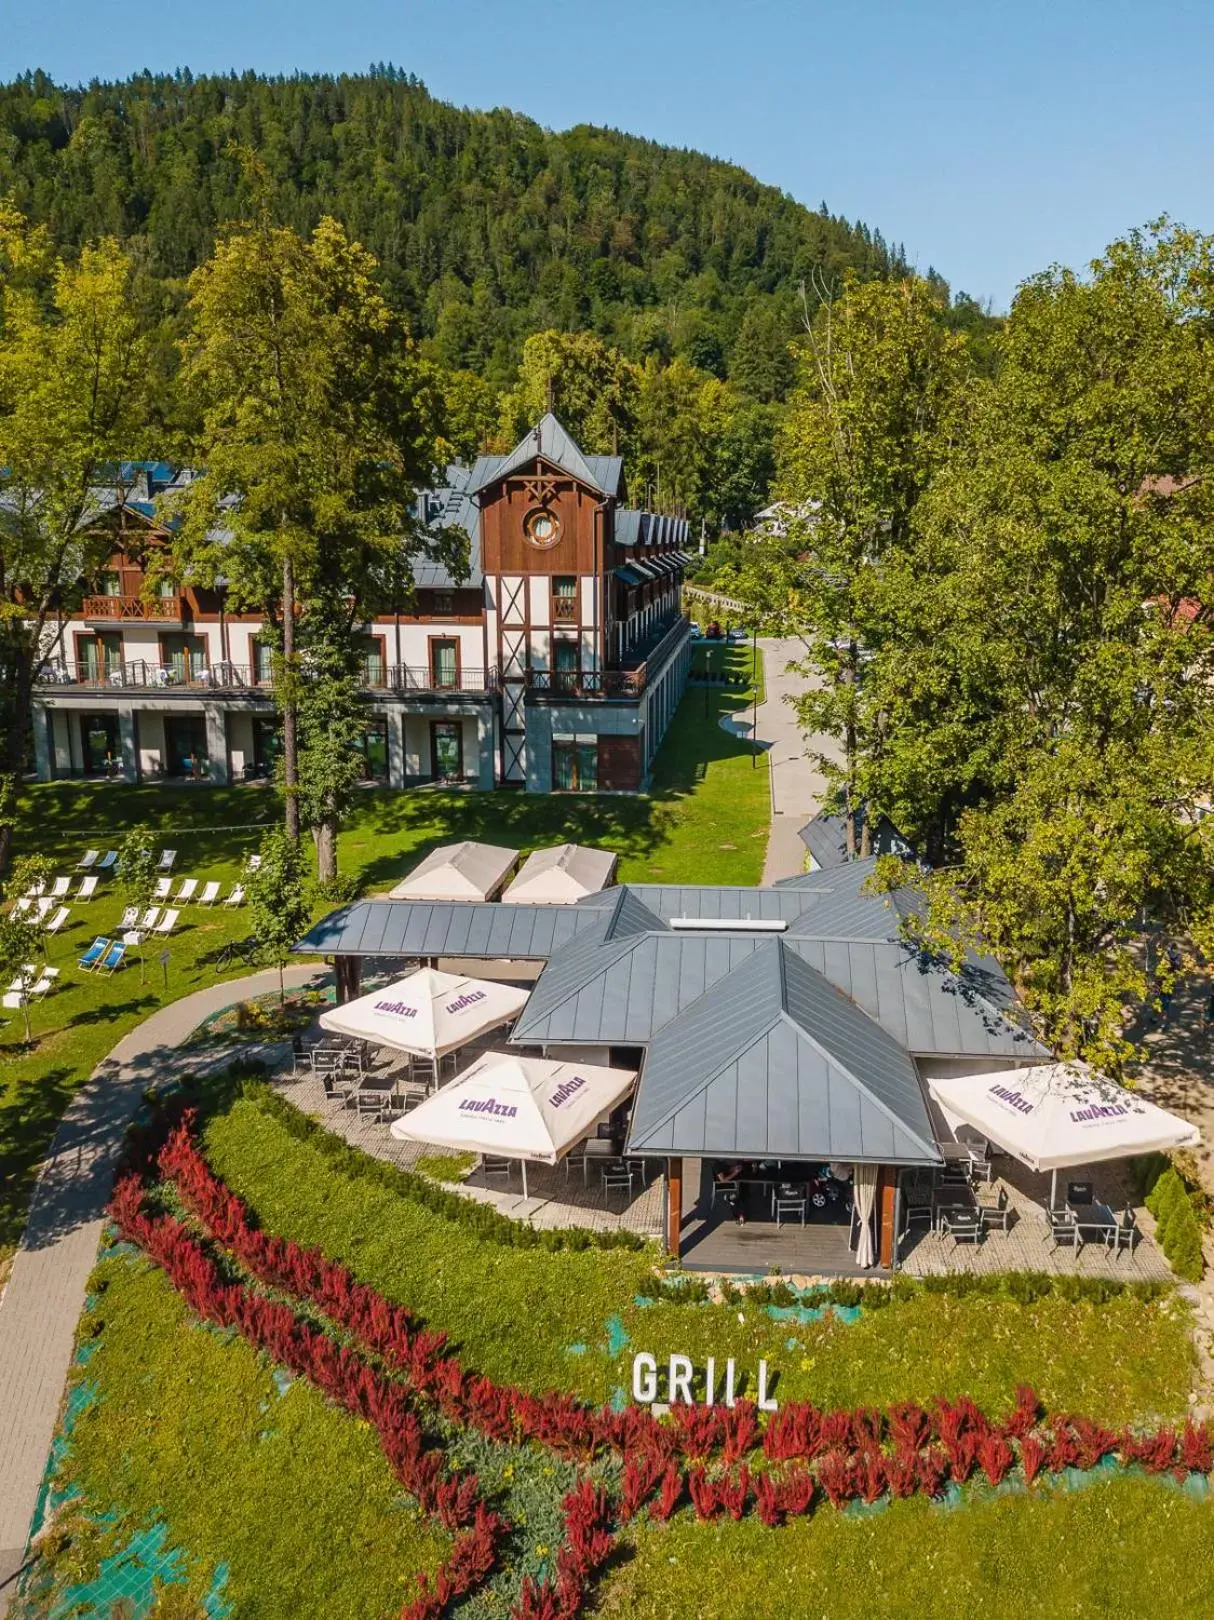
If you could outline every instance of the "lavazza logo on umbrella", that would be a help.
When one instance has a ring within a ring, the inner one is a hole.
[[[1026,1114],[1031,1114],[1034,1110],[1035,1105],[1031,1100],[1023,1096],[1019,1091],[1010,1089],[1000,1084],[995,1084],[990,1089],[991,1095],[1006,1103],[1017,1111]]]
[[[406,1018],[416,1017],[418,1009],[402,1002],[379,1001],[375,1002],[375,1011]]]
[[[558,1108],[567,1100],[585,1086],[586,1082],[583,1076],[574,1076],[558,1085],[548,1098],[549,1105],[554,1108]]]
[[[450,1014],[460,1012],[486,998],[484,991],[479,990],[465,993],[446,1005],[445,1011]]]
[[[465,1098],[459,1103],[459,1110],[480,1114],[487,1114],[504,1118],[512,1118],[517,1116],[517,1106],[500,1103],[494,1098],[481,1099]]]

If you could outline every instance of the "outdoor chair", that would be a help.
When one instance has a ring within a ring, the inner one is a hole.
[[[53,988],[54,979],[43,974],[29,989],[27,993],[30,999],[43,997]]]
[[[76,897],[78,901],[89,901],[95,893],[98,885],[98,876],[94,874],[82,878]]]
[[[124,959],[127,947],[123,941],[116,939],[96,965],[96,972],[112,973],[120,967]]]
[[[908,1234],[912,1226],[916,1224],[924,1224],[931,1230],[935,1219],[935,1205],[929,1200],[920,1202],[917,1198],[915,1202],[907,1201],[904,1206],[904,1235]]]
[[[161,872],[170,872],[175,862],[177,853],[175,849],[166,849],[161,850],[160,856],[156,869]]]
[[[253,853],[247,857],[245,865],[245,871],[250,874],[257,872],[261,867],[263,857],[258,853]]]
[[[76,871],[81,872],[87,872],[95,866],[101,853],[99,849],[88,849],[77,865]]]
[[[153,899],[157,901],[166,901],[170,898],[172,889],[172,878],[164,877],[157,880],[153,892]]]
[[[979,1203],[985,1227],[992,1229],[997,1228],[1005,1234],[1009,1231],[1016,1213],[1010,1204],[1006,1188],[1001,1186],[993,1203],[989,1202]]]
[[[321,1076],[324,1097],[327,1102],[338,1102],[345,1104],[348,1098],[349,1087],[333,1074],[325,1074]]]
[[[3,1008],[10,1010],[18,1010],[26,1003],[26,997],[23,991],[12,991],[3,993],[2,1002]]]
[[[211,880],[206,883],[198,899],[198,905],[209,906],[213,905],[219,895],[220,885],[218,881]]]
[[[622,1190],[631,1195],[634,1177],[634,1172],[632,1166],[623,1161],[603,1166],[600,1173],[602,1187],[604,1194]]]
[[[139,918],[139,908],[136,904],[125,909],[118,925],[120,930],[129,930],[137,927]]]
[[[14,917],[20,917],[33,908],[33,901],[27,897],[22,897],[13,904],[11,915]]]
[[[104,856],[99,863],[97,869],[99,873],[103,872],[108,873],[113,871],[117,864],[118,860],[118,851],[111,849]]]
[[[358,1086],[353,1093],[355,1109],[359,1117],[369,1116],[377,1123],[381,1121],[388,1104],[390,1094],[388,1090],[379,1086]]]
[[[224,906],[239,906],[244,902],[245,896],[245,888],[243,884],[237,883],[233,887],[230,893],[226,898],[224,902]]]
[[[1142,1235],[1137,1223],[1136,1213],[1132,1206],[1127,1206],[1116,1219],[1115,1223],[1106,1233],[1106,1244],[1113,1249],[1115,1257],[1119,1256],[1123,1249],[1132,1257],[1134,1248]]]
[[[806,1188],[785,1185],[776,1189],[773,1200],[775,1220],[778,1230],[782,1224],[782,1220],[785,1215],[798,1216],[801,1226],[805,1225],[808,1199]]]
[[[60,876],[55,878],[50,891],[50,898],[57,900],[62,899],[68,895],[72,879],[68,876]]]
[[[138,929],[146,932],[154,928],[161,914],[161,909],[158,905],[148,906],[137,924]]]
[[[940,1225],[941,1236],[952,1236],[955,1248],[964,1242],[978,1243],[982,1241],[984,1234],[983,1212],[977,1209],[972,1211],[961,1210],[951,1211],[942,1215]]]
[[[180,912],[174,907],[166,910],[151,930],[155,934],[167,935],[172,932]]]
[[[178,906],[190,902],[198,886],[198,880],[194,878],[188,878],[182,880],[174,902]]]
[[[82,971],[92,971],[105,955],[113,942],[107,937],[98,936],[79,960],[78,965]]]
[[[42,896],[35,903],[34,909],[36,914],[34,920],[38,924],[43,924],[56,904],[49,896]]]
[[[69,908],[65,906],[60,906],[53,916],[44,925],[44,934],[57,934],[64,926],[70,914]]]
[[[512,1163],[511,1159],[490,1155],[482,1155],[480,1165],[483,1177],[487,1180],[493,1177],[509,1180],[512,1170]]]
[[[44,895],[46,891],[46,880],[40,878],[31,884],[26,891],[26,896],[31,899]]]
[[[1047,1217],[1053,1250],[1061,1246],[1071,1246],[1077,1254],[1083,1245],[1083,1237],[1078,1225],[1072,1215],[1065,1211],[1047,1210]]]

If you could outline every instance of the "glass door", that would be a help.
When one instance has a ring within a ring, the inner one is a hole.
[[[169,635],[161,638],[161,650],[162,664],[172,684],[188,684],[201,680],[207,668],[205,639],[199,636],[181,635]]]
[[[434,687],[438,689],[455,688],[458,684],[459,675],[458,664],[458,643],[453,639],[433,639],[430,644],[431,654],[431,674]]]
[[[553,639],[553,691],[565,693],[576,693],[580,680],[580,649],[579,642],[571,637]]]
[[[461,722],[449,721],[432,721],[431,729],[432,776],[439,781],[458,780],[463,778],[463,728]]]

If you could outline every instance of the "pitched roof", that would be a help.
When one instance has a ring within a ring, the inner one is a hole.
[[[847,821],[845,815],[821,811],[799,830],[799,835],[819,868],[828,869],[842,865],[848,860],[846,834]],[[914,858],[913,847],[886,816],[880,815],[874,827],[874,855],[897,855],[904,859]],[[865,813],[860,807],[853,813],[856,843],[858,849]]]
[[[760,942],[722,985],[709,991],[663,1027],[650,1043],[630,1130],[628,1151],[710,1156],[723,1154],[838,1159],[853,1162],[938,1162],[939,1156],[914,1063],[883,1031],[795,956],[781,940]]]
[[[466,956],[545,960],[599,920],[594,908],[516,905],[507,907],[495,902],[458,902],[432,903],[367,899],[336,911],[315,925],[293,948],[294,953],[393,957]]]
[[[539,456],[602,495],[614,497],[618,494],[622,470],[622,459],[617,456],[586,456],[552,412],[547,412],[508,455],[501,457],[480,457],[469,481],[468,493],[472,495],[528,465]]]

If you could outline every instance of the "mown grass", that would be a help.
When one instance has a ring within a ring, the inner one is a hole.
[[[666,1528],[636,1526],[630,1534],[631,1550],[606,1579],[595,1613],[643,1620],[874,1620],[878,1617],[912,1617],[916,1620],[970,1620],[977,1615],[1022,1620],[1169,1620],[1178,1613],[1214,1614],[1214,1507],[1142,1476],[1105,1480],[1072,1492],[1038,1489],[1030,1497],[1009,1494],[950,1510],[918,1499],[898,1502],[871,1514],[821,1510],[774,1533],[755,1520],[709,1526],[682,1514]]]
[[[718,719],[746,700],[729,692],[692,690],[684,701],[657,760],[651,794],[636,797],[368,791],[360,798],[339,843],[339,865],[363,893],[383,891],[436,845],[468,838],[515,844],[524,851],[559,841],[598,843],[619,851],[621,881],[755,883],[761,875],[768,831],[767,760],[752,765],[750,747],[720,730]],[[222,946],[248,932],[243,913],[187,906],[170,941],[149,944],[146,984],[133,961],[110,979],[81,974],[75,964],[94,935],[113,933],[124,903],[103,885],[95,901],[74,908],[69,928],[50,946],[49,959],[62,970],[57,990],[31,1010],[35,1045],[27,1050],[19,1014],[0,1030],[0,1269],[19,1238],[36,1170],[70,1096],[125,1033],[163,1005],[215,981],[214,957]],[[63,873],[72,870],[87,846],[115,847],[132,825],[145,827],[153,841],[178,848],[177,875],[230,882],[280,809],[275,793],[263,784],[225,788],[55,783],[28,786],[21,801],[16,854],[43,854]],[[166,943],[170,953],[167,986],[157,957]]]
[[[451,1540],[400,1493],[371,1426],[353,1421],[302,1380],[280,1387],[269,1364],[238,1336],[217,1332],[191,1317],[163,1274],[144,1261],[114,1256],[102,1261],[93,1279],[96,1298],[82,1321],[82,1338],[96,1347],[75,1376],[89,1384],[95,1396],[76,1419],[61,1483],[83,1492],[83,1505],[94,1515],[116,1515],[99,1551],[120,1549],[135,1530],[163,1522],[171,1544],[186,1553],[190,1589],[205,1592],[221,1564],[228,1570],[223,1594],[234,1614],[266,1620],[294,1620],[306,1614],[373,1618],[396,1611],[415,1591],[415,1575],[437,1569]]]
[[[381,1185],[343,1173],[249,1099],[241,1099],[207,1122],[205,1145],[215,1167],[252,1206],[266,1228],[321,1248],[350,1265],[360,1277],[451,1335],[470,1368],[536,1390],[558,1386],[598,1402],[629,1386],[632,1355],[642,1348],[662,1357],[679,1350],[702,1366],[707,1356],[732,1357],[752,1375],[761,1356],[777,1376],[777,1397],[849,1405],[967,1394],[996,1414],[1011,1406],[1016,1383],[1030,1382],[1052,1408],[1082,1411],[1111,1423],[1174,1417],[1186,1409],[1192,1365],[1187,1308],[1173,1297],[1149,1303],[1126,1295],[1097,1307],[1052,1296],[1025,1307],[1009,1300],[924,1293],[846,1322],[832,1315],[805,1324],[775,1318],[763,1307],[637,1303],[637,1295],[652,1267],[654,1256],[623,1251],[570,1253],[502,1248]]]

